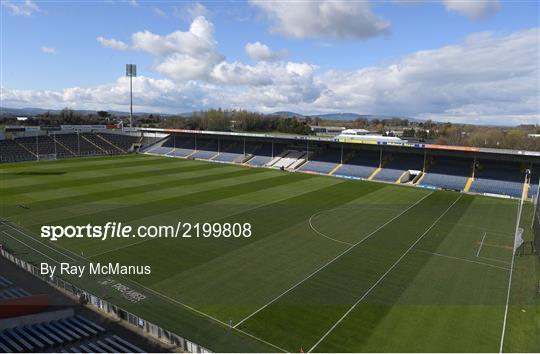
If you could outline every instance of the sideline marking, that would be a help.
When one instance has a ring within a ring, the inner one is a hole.
[[[478,258],[481,251],[485,238],[487,234],[487,231],[486,233],[485,231],[480,244],[476,254],[476,258],[477,256]]]
[[[509,271],[510,269],[505,267],[494,265],[488,263],[471,260],[464,258],[447,255],[443,254],[415,248],[414,251],[416,251],[424,253],[451,259],[463,261],[477,264],[495,268]]]
[[[509,305],[511,293],[512,278],[515,258],[516,253],[514,248],[512,252],[512,257],[510,267],[510,272],[509,276],[507,293],[505,309],[501,337],[500,344],[499,353],[503,353],[504,342]],[[522,211],[523,205],[523,199],[521,199],[518,207],[518,211],[515,229],[514,238],[514,244],[516,239],[520,225]]]
[[[134,280],[128,278],[122,275],[118,275],[116,276],[134,284],[143,289],[167,300],[190,310],[201,316],[208,318],[222,325],[227,328],[231,328],[243,334],[270,346],[283,352],[287,352],[287,351],[267,341],[257,337],[243,330],[232,327],[228,324],[212,316],[194,308],[184,303],[174,299],[159,292],[143,285]],[[15,228],[8,224],[4,224],[25,236],[37,242],[74,261],[75,262],[79,262],[80,260],[75,259],[65,254],[65,253],[50,247],[35,237],[30,235]],[[61,263],[21,241],[2,230],[3,233],[33,250],[52,260],[57,263]],[[91,262],[88,258],[79,256],[72,251],[63,247],[59,244],[55,246],[63,250],[72,254],[85,262]]]
[[[71,257],[64,254],[65,253],[60,252],[54,248],[51,247],[46,244],[37,238],[27,234],[24,232],[16,228],[15,228],[8,223],[4,223],[4,225],[5,225],[21,234],[31,238],[33,241],[37,241],[37,242],[54,251],[66,257],[75,262],[77,261],[77,260]]]
[[[319,272],[347,253],[351,250],[358,245],[362,243],[383,228],[398,218],[412,208],[417,205],[429,196],[433,194],[433,191],[431,191],[414,203],[386,222],[378,227],[359,241],[346,249],[342,252],[326,263],[324,264],[289,288],[255,311],[244,318],[232,327],[236,328],[241,324],[270,305],[277,300],[288,293]]]
[[[454,205],[462,198],[463,194],[460,194],[456,199],[431,225],[398,259],[392,265],[352,306],[342,316],[309,350],[308,352],[312,352],[348,315],[349,313],[353,311],[360,302],[381,282],[401,261],[416,245],[417,243],[421,241],[426,234],[437,224],[439,220],[443,218]]]
[[[62,263],[45,254],[30,246],[24,242],[13,236],[2,230],[2,233],[20,243],[21,243],[27,247],[40,254],[48,258],[58,264]]]

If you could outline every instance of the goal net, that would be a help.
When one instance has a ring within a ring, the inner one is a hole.
[[[55,160],[57,159],[57,155],[55,154],[40,154],[38,155],[37,156],[37,160],[41,161],[50,160]]]

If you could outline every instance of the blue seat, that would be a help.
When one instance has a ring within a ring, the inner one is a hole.
[[[37,324],[31,327],[39,331],[45,335],[53,341],[54,341],[55,345],[64,344],[66,341],[55,333],[55,329],[51,330],[47,327],[46,327],[42,324]]]
[[[368,151],[361,150],[354,152],[354,156],[340,167],[333,175],[339,175],[363,178],[367,178],[378,168],[380,159],[379,153],[374,151]],[[349,153],[348,152],[343,154],[348,157]]]
[[[42,341],[40,340],[40,336],[37,336],[30,333],[23,328],[18,327],[13,330],[15,331],[29,342],[30,342],[37,348],[41,350],[45,349],[47,345]]]

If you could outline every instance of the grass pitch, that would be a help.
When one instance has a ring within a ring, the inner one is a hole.
[[[19,231],[3,225],[0,240],[33,262],[119,262],[126,265],[152,265],[151,276],[112,277],[148,297],[139,303],[132,303],[103,283],[105,276],[68,279],[89,291],[213,351],[359,351],[498,352],[501,339],[517,209],[516,201],[405,187],[264,169],[168,158],[134,155],[129,156],[1,165],[1,216],[20,226]],[[245,239],[204,238],[150,239],[63,239],[55,243],[37,238],[41,225],[103,225],[110,220],[135,225],[173,225],[180,222],[250,222],[253,226],[253,237]],[[539,308],[533,284],[538,282],[538,259],[525,256],[516,260],[513,292],[504,345],[504,351],[540,351]]]

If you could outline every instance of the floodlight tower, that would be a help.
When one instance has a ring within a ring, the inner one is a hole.
[[[137,76],[136,68],[136,64],[126,64],[126,74],[130,79],[130,128],[132,128],[132,112],[133,114],[132,105],[133,101],[132,86],[132,78]]]

